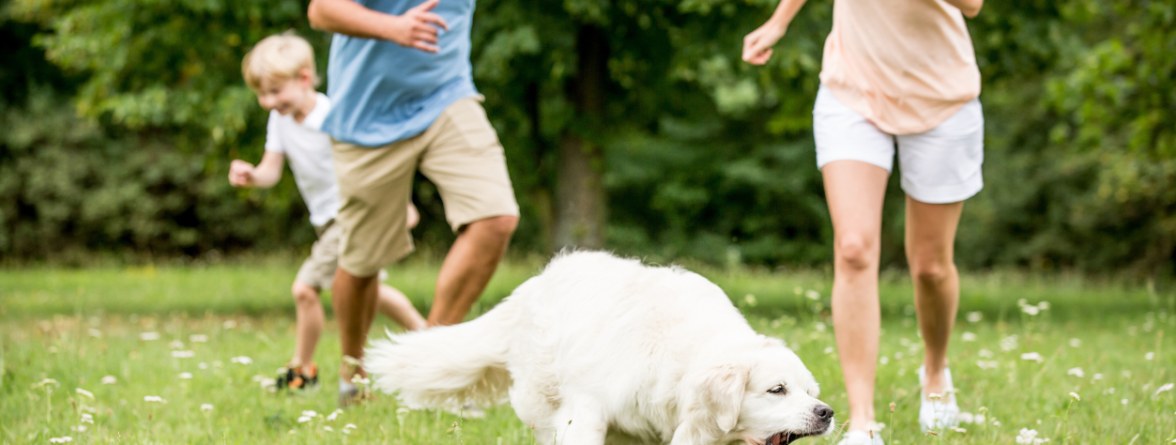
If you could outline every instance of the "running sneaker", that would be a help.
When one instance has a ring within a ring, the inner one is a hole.
[[[316,387],[318,382],[317,373],[317,367],[314,364],[298,366],[288,365],[278,370],[278,376],[276,380],[276,385],[278,389],[300,390]]]
[[[945,367],[944,372],[946,392],[937,396],[937,400],[929,400],[925,388],[920,391],[921,401],[919,416],[919,424],[922,431],[941,430],[958,426],[960,410],[956,401],[955,392],[950,370]],[[924,367],[920,367],[917,371],[921,388],[925,386],[925,372]]]

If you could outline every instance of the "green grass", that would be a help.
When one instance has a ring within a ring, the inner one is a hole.
[[[0,270],[0,443],[49,443],[49,438],[71,436],[74,443],[251,443],[532,444],[529,428],[518,421],[508,405],[489,410],[486,419],[462,420],[448,413],[399,411],[390,396],[349,410],[331,422],[324,417],[335,410],[337,335],[330,325],[317,353],[326,384],[319,390],[293,395],[266,393],[255,379],[268,378],[291,355],[293,340],[293,312],[287,291],[297,267],[277,262],[197,267]],[[1176,390],[1154,394],[1162,385],[1176,380],[1176,296],[1141,283],[1092,282],[1076,277],[1039,278],[999,273],[964,277],[960,315],[950,356],[963,410],[987,415],[985,424],[962,425],[968,432],[926,436],[917,431],[918,385],[914,372],[922,358],[910,299],[910,282],[901,273],[886,273],[881,281],[884,321],[876,403],[887,444],[968,444],[1013,443],[1021,428],[1034,429],[1053,443],[1167,444],[1176,439]],[[847,410],[829,317],[829,278],[820,272],[776,273],[711,271],[705,274],[725,289],[758,331],[784,339],[805,361],[824,388],[822,398],[842,416]],[[437,266],[424,262],[410,262],[391,269],[389,282],[407,293],[420,310],[427,310]],[[482,313],[542,266],[536,262],[515,262],[502,268],[473,313]],[[1034,317],[1022,313],[1017,300],[1048,301],[1051,308]],[[304,409],[321,413],[309,423],[297,423]],[[801,443],[835,443],[836,437],[807,439]],[[1028,351],[1041,354],[1041,362],[1020,359]],[[974,323],[965,320],[968,312],[979,312],[982,319]],[[159,340],[140,340],[143,332],[159,333]],[[175,358],[172,351],[192,351],[192,358]],[[231,362],[239,355],[252,358],[250,365]],[[146,402],[145,396],[160,396],[166,403]],[[207,335],[207,342],[193,342],[191,335]],[[80,423],[82,413],[91,415],[94,423]],[[101,384],[103,376],[113,376],[117,383]],[[1083,378],[1066,374],[1080,366]],[[93,393],[93,399],[76,391],[78,387]],[[348,423],[357,426],[347,434],[341,432]],[[392,326],[381,320],[377,330]],[[966,332],[976,340],[963,341]]]

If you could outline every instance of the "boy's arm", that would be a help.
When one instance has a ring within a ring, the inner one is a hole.
[[[308,18],[311,25],[315,29],[357,37],[392,41],[402,46],[414,48],[428,52],[438,52],[437,41],[438,28],[448,30],[448,25],[442,17],[429,11],[437,5],[440,0],[428,0],[399,16],[388,14],[370,9],[351,0],[312,0],[308,9]]]
[[[765,64],[772,54],[772,47],[784,34],[791,21],[807,0],[781,0],[771,18],[763,25],[745,37],[742,56],[743,60],[751,64],[760,65]],[[948,0],[952,1],[972,1],[970,0]]]
[[[284,165],[284,153],[272,151],[266,151],[261,161],[256,167],[246,161],[236,160],[231,162],[229,177],[230,184],[236,187],[248,187],[269,188],[276,184],[281,178]]]
[[[960,9],[964,16],[968,18],[975,18],[980,11],[983,5],[983,0],[944,0],[948,3]]]

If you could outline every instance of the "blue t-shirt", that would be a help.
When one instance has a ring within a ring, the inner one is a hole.
[[[470,57],[470,33],[475,0],[443,0],[431,11],[443,17],[449,26],[449,31],[439,30],[438,53],[432,53],[402,46],[390,41],[352,37],[336,33],[331,43],[328,70],[328,96],[333,100],[333,108],[323,123],[322,130],[337,140],[363,146],[376,147],[415,136],[425,131],[444,110],[455,101],[479,94],[473,84]],[[424,0],[355,0],[371,10],[400,16],[411,8],[420,4]]]

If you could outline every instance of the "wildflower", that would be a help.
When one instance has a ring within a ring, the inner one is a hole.
[[[89,391],[79,388],[75,388],[75,392],[79,394],[87,397],[91,399],[94,399],[94,394]]]
[[[942,394],[936,393],[929,393],[928,395],[928,399],[935,401],[942,399]]]
[[[190,342],[197,343],[203,343],[208,341],[208,337],[206,335],[200,334],[195,334],[190,336]]]
[[[71,442],[72,438],[69,436],[62,436],[64,437],[56,438],[51,438],[49,439],[50,443],[64,443]]]
[[[1104,378],[1103,374],[1099,373],[1093,374],[1092,381],[1096,381],[1104,379]]]
[[[1071,392],[1070,391],[1069,396],[1076,401],[1081,401],[1081,397],[1075,392]]]
[[[983,319],[983,313],[976,311],[972,312],[968,312],[966,316],[966,320],[971,323],[977,323]]]
[[[977,337],[974,333],[969,332],[965,332],[962,336],[962,340],[966,342],[972,342],[976,341]]]
[[[208,364],[204,362],[201,362],[197,365],[199,369],[204,370],[208,368]]]
[[[1042,301],[1038,303],[1037,308],[1041,311],[1049,310],[1051,304],[1047,301]]]
[[[1084,377],[1084,372],[1080,367],[1076,367],[1071,369],[1067,371],[1067,375],[1074,376],[1081,378]]]
[[[1069,341],[1069,345],[1072,347],[1077,348],[1081,346],[1081,340],[1076,338],[1071,338]]]
[[[981,425],[985,423],[986,421],[986,416],[983,414],[975,414],[973,418],[973,423],[976,424]]]
[[[1002,350],[1006,351],[1010,351],[1018,348],[1018,338],[1015,334],[1002,339],[1000,342],[1000,346]]]
[[[1155,353],[1153,352],[1149,352],[1145,354],[1145,360],[1151,361],[1152,360],[1155,358]]]
[[[831,347],[826,347],[824,350],[824,354],[830,354],[834,353],[834,348],[830,346]]]
[[[806,290],[804,294],[806,298],[810,299],[815,301],[820,299],[821,297],[820,293],[819,292],[815,290],[809,289],[810,290]]]
[[[181,379],[190,379],[193,377],[192,374],[187,372],[182,372],[184,373],[180,373],[178,377]]]
[[[72,426],[70,427],[71,431],[78,432],[84,432],[88,429],[87,427],[82,425],[77,425],[79,426]]]
[[[357,374],[351,378],[353,384],[368,385],[370,385],[370,378],[362,377],[361,377]]]
[[[345,431],[347,429],[356,429],[357,427],[356,425],[349,423],[344,426]]]
[[[882,356],[879,361],[879,362],[881,365],[885,365],[889,363],[889,358],[886,356]]]
[[[970,424],[974,423],[975,419],[974,415],[969,412],[960,412],[958,416],[960,423],[966,424]]]
[[[158,333],[154,332],[144,332],[139,335],[140,340],[145,341],[151,341],[158,340],[160,337]]]
[[[114,384],[118,381],[117,380],[114,376],[110,375],[107,375],[101,379],[101,384],[105,385]]]
[[[757,300],[755,296],[751,294],[747,294],[744,298],[745,303],[749,306],[753,307],[757,305]]]
[[[173,358],[191,358],[195,356],[194,351],[188,350],[178,350],[171,353]]]
[[[1027,305],[1021,308],[1023,312],[1031,316],[1035,316],[1039,314],[1040,310],[1037,306]]]
[[[174,340],[168,344],[168,347],[172,349],[181,349],[185,346],[184,345],[181,341],[177,340]]]
[[[963,428],[955,427],[951,427],[951,431],[963,434],[967,432],[967,430]]]
[[[327,420],[330,421],[334,421],[342,411],[340,410],[336,410],[336,411],[327,416]]]
[[[330,432],[332,432],[334,431],[332,427],[328,426],[323,426],[323,430]]]
[[[1044,362],[1043,357],[1039,353],[1035,352],[1031,352],[1027,353],[1023,353],[1020,359],[1029,361],[1029,360],[1033,361],[1037,361],[1039,363]]]
[[[87,331],[91,337],[93,337],[97,338],[102,336],[102,332],[97,329],[91,328]]]
[[[277,384],[276,379],[270,378],[264,378],[259,381],[260,387],[264,389],[276,389]]]
[[[230,359],[230,363],[238,363],[243,365],[247,365],[252,364],[252,359],[246,356],[237,356],[239,357],[234,357]]]
[[[1173,390],[1176,385],[1176,384],[1172,383],[1166,383],[1158,388],[1156,392],[1155,392],[1153,396],[1157,396],[1162,393],[1165,392]]]
[[[1001,422],[999,420],[993,419],[992,424],[994,426],[1001,426]]]
[[[994,355],[992,351],[986,349],[982,349],[978,351],[978,355],[983,358],[990,358],[994,357]]]
[[[81,413],[81,418],[80,422],[83,423],[87,423],[94,424],[93,419],[91,414],[89,414],[83,413],[82,415]]]
[[[1017,444],[1039,445],[1049,441],[1049,439],[1041,439],[1037,438],[1038,432],[1032,429],[1022,428],[1020,431],[1016,440]]]
[[[55,380],[49,378],[45,378],[40,382],[36,384],[33,385],[34,388],[38,388],[46,386],[51,384],[55,386],[56,387],[61,385]]]
[[[995,369],[999,367],[999,362],[995,360],[988,361],[982,360],[977,361],[977,366],[985,370],[991,369]]]
[[[211,404],[205,403],[200,406],[201,411],[212,411],[215,407]]]
[[[814,325],[814,329],[819,332],[825,332],[827,328],[826,324],[822,322],[816,322]]]
[[[309,422],[312,418],[308,416],[302,416],[297,419],[298,423],[302,423]]]
[[[144,399],[145,402],[164,403],[167,401],[158,396],[145,396]]]
[[[1121,399],[1121,404],[1123,405],[1127,405],[1129,403],[1129,399],[1123,398],[1125,399]]]
[[[318,413],[312,410],[305,410],[300,414],[303,416],[309,417],[313,418],[318,416]]]

